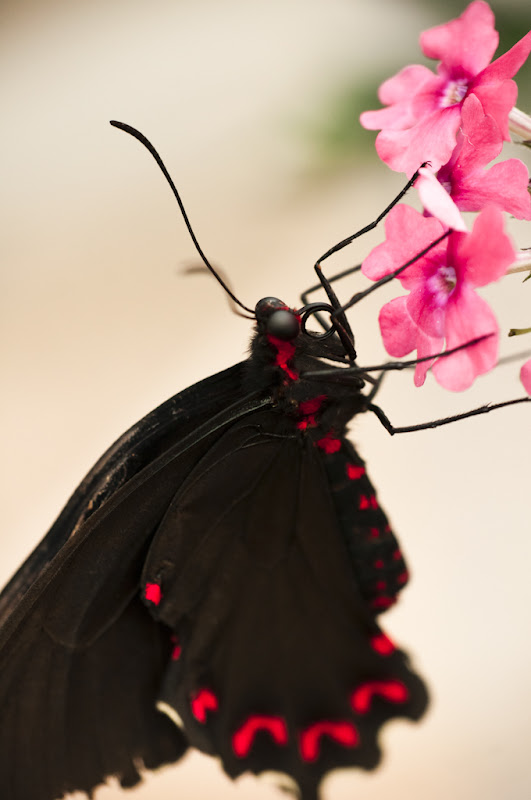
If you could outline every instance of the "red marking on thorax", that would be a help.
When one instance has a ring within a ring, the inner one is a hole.
[[[387,656],[392,654],[396,649],[395,645],[393,643],[383,632],[378,635],[374,636],[370,641],[371,647],[379,654],[383,656]]]
[[[329,432],[326,436],[317,441],[315,444],[327,454],[332,454],[338,452],[341,448],[341,439],[334,437],[333,433]]]
[[[407,688],[401,681],[394,679],[389,680],[373,681],[369,681],[360,685],[352,692],[350,700],[353,710],[357,713],[363,714],[367,713],[370,709],[373,698],[376,695],[381,697],[390,702],[400,704],[405,703],[409,697],[409,693]]]
[[[340,744],[346,747],[355,747],[359,744],[360,738],[357,729],[353,723],[345,721],[330,721],[324,720],[313,724],[300,733],[300,748],[301,756],[304,761],[311,762],[317,760],[320,750],[320,740],[323,735],[330,737]]]
[[[145,589],[145,597],[147,601],[152,603],[157,606],[160,604],[162,597],[162,593],[160,585],[155,583],[147,583]]]
[[[288,731],[286,721],[281,716],[263,715],[251,715],[234,734],[232,738],[232,745],[235,755],[240,758],[246,757],[250,751],[257,733],[261,730],[267,731],[275,742],[279,745],[287,745],[288,741]]]
[[[289,341],[285,341],[273,336],[269,335],[267,337],[268,341],[274,348],[276,352],[275,364],[284,371],[289,379],[294,381],[298,379],[298,372],[290,367],[288,363],[294,356],[296,348],[294,344]]]
[[[207,711],[217,711],[219,706],[217,697],[209,688],[201,688],[191,696],[190,702],[192,713],[199,722],[205,724],[207,717]]]
[[[346,468],[347,476],[349,480],[358,480],[364,475],[366,471],[364,466],[352,464],[347,464]]]

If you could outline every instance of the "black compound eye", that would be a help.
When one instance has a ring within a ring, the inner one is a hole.
[[[266,324],[268,334],[284,341],[292,340],[297,336],[300,330],[300,323],[298,318],[292,311],[285,309],[274,310],[268,318]]]
[[[282,309],[286,309],[286,304],[279,299],[274,297],[265,297],[258,301],[255,308],[255,314],[257,319],[261,321],[267,319],[275,310]]]

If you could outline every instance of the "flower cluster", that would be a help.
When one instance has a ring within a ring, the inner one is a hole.
[[[421,164],[428,162],[431,169],[420,169],[416,184],[424,209],[423,215],[403,203],[392,208],[386,220],[386,242],[374,249],[362,265],[362,272],[372,280],[379,280],[408,262],[412,262],[397,278],[409,293],[386,304],[380,312],[380,324],[385,347],[391,356],[401,357],[417,349],[417,358],[435,357],[417,364],[414,383],[421,386],[430,367],[438,383],[454,392],[468,388],[476,377],[493,368],[497,359],[499,331],[494,312],[475,290],[502,277],[517,262],[517,269],[531,268],[530,256],[517,253],[504,229],[504,214],[531,221],[531,205],[528,170],[520,160],[512,158],[486,168],[501,153],[504,141],[510,141],[509,129],[515,129],[522,138],[531,139],[531,119],[514,108],[518,89],[512,79],[531,52],[531,31],[502,56],[492,61],[498,42],[493,13],[486,2],[474,0],[459,18],[422,33],[420,41],[425,56],[440,60],[435,74],[422,65],[410,65],[380,86],[379,98],[388,107],[361,114],[362,126],[380,130],[375,144],[380,158],[394,170],[413,176]],[[521,378],[527,392],[531,394],[531,361],[522,367]],[[478,212],[471,231],[467,230],[460,211]],[[463,346],[461,350],[444,358],[436,358],[441,352]],[[467,343],[482,337],[481,341],[467,347]]]

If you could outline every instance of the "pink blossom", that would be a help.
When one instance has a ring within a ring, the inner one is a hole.
[[[521,367],[520,376],[521,381],[527,393],[531,396],[531,358]]]
[[[531,31],[501,57],[490,63],[498,44],[498,35],[494,27],[494,16],[486,1],[474,0],[459,18],[424,32],[419,40],[425,56],[440,60],[436,75],[424,66],[411,65],[383,83],[379,92],[379,99],[387,108],[362,113],[360,120],[363,126],[369,129],[381,129],[376,141],[376,148],[380,158],[394,170],[412,175],[421,163],[429,159],[435,171],[448,161],[455,146],[457,133],[461,123],[461,111],[464,99],[472,95],[478,98],[484,113],[492,117],[498,128],[499,141],[509,140],[508,116],[517,98],[517,87],[512,78],[525,61],[531,50]]]
[[[474,290],[502,277],[516,256],[509,239],[503,230],[503,215],[497,207],[489,206],[479,214],[470,233],[455,231],[406,269],[398,278],[409,294],[395,299],[384,306],[380,314],[380,325],[385,347],[392,356],[401,357],[416,349],[419,357],[441,354],[445,341],[447,349],[452,349],[484,335],[489,337],[450,356],[439,358],[434,364],[432,370],[437,381],[446,388],[457,391],[468,388],[477,376],[490,370],[497,360],[498,338],[498,324],[490,307]],[[374,249],[362,265],[362,272],[376,281],[406,263],[441,235],[445,229],[442,223],[434,217],[425,217],[407,205],[397,205],[390,213],[386,221],[386,241]],[[417,365],[414,384],[422,385],[427,370],[430,362]]]
[[[463,211],[477,211],[493,202],[502,209],[518,218],[531,219],[531,199],[528,189],[529,174],[526,166],[518,159],[510,159],[499,163],[487,170],[483,168],[500,154],[502,145],[497,124],[491,116],[485,114],[478,98],[472,94],[465,99],[462,108],[462,119],[456,146],[448,163],[441,167],[437,174],[438,179],[447,190],[459,209]]]

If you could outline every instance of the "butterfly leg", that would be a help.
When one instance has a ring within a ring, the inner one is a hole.
[[[367,404],[366,408],[375,414],[383,426],[388,432],[391,435],[416,431],[439,427],[464,419],[474,416],[484,414],[496,409],[521,403],[527,402],[531,402],[531,397],[527,396],[525,397],[479,407],[466,412],[448,417],[414,425],[397,427],[393,425],[380,407],[372,403]]]

